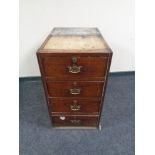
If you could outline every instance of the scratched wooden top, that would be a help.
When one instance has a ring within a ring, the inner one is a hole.
[[[96,28],[54,28],[43,46],[43,49],[46,50],[52,51],[53,50],[61,51],[62,50],[78,50],[82,52],[82,51],[87,50],[100,50],[103,52],[102,50],[108,48],[108,46],[107,44],[101,35],[98,29]]]

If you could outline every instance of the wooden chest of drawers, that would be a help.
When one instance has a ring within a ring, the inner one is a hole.
[[[110,65],[111,64],[112,52],[97,28],[54,28],[50,35],[47,38],[40,48],[38,49],[37,54],[40,69],[45,92],[49,113],[53,127],[66,128],[98,128],[99,126],[105,92]]]

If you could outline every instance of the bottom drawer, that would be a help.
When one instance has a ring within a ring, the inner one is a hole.
[[[52,123],[54,127],[72,127],[76,126],[85,127],[96,127],[98,123],[98,119],[99,117],[95,115],[96,116],[82,116],[78,115],[78,116],[69,115],[65,116],[67,115],[60,116],[62,115],[57,116],[59,115],[56,116],[52,116]]]

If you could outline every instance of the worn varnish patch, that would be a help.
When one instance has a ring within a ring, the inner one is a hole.
[[[72,49],[81,50],[98,49],[102,49],[106,48],[106,47],[103,41],[100,37],[96,36],[52,36],[47,42],[44,47],[44,49],[59,49],[63,50]]]

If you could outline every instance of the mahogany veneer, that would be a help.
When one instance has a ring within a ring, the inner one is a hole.
[[[105,41],[97,28],[54,28],[37,52],[38,61],[40,69],[45,92],[49,113],[53,127],[68,128],[88,128],[90,127],[95,128],[99,127],[104,97],[105,93],[109,70],[111,62],[112,56],[112,52],[110,48]]]

